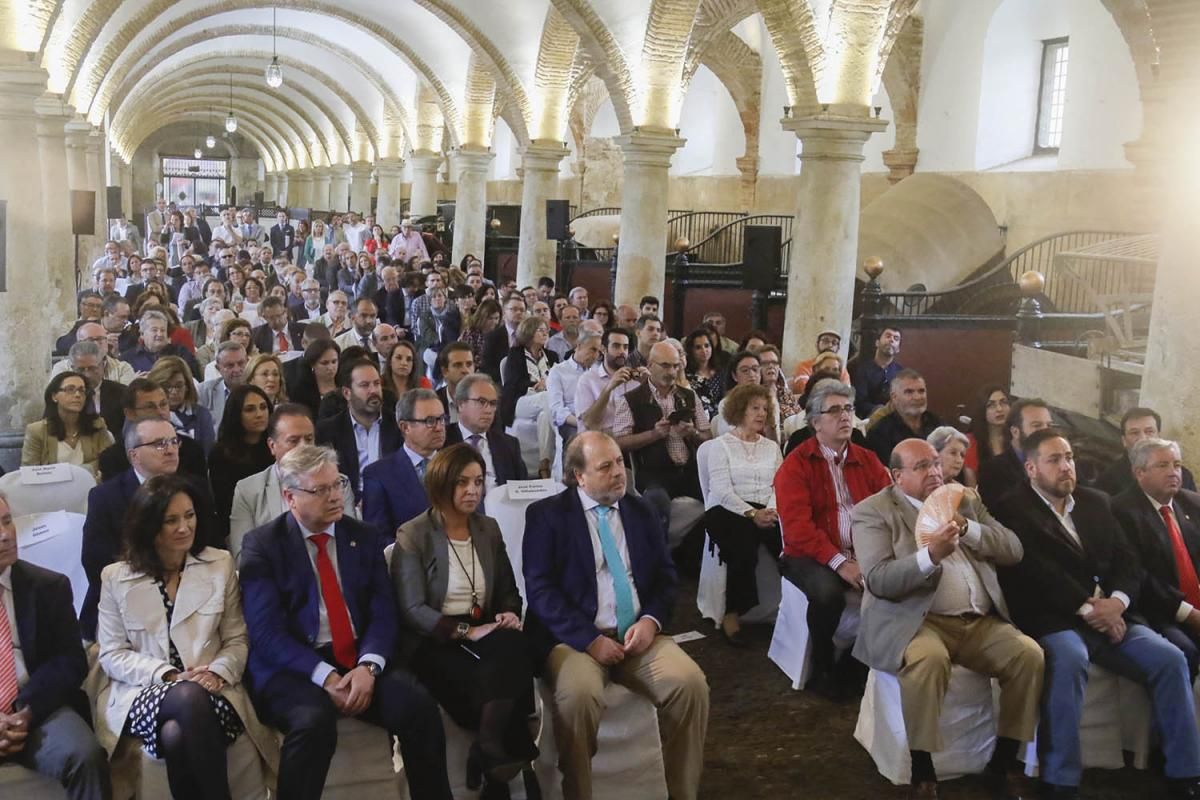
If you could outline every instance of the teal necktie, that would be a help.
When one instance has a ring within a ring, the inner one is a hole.
[[[615,598],[618,638],[623,640],[626,632],[636,621],[633,594],[625,563],[622,559],[609,525],[608,514],[612,509],[608,506],[598,505],[594,508],[597,515],[597,529],[603,555],[612,577]]]
[[[429,459],[423,458],[418,463],[415,468],[419,478],[423,483]]]

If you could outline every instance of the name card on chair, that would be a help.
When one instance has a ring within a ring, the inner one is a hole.
[[[15,520],[18,534],[18,548],[27,548],[59,536],[71,527],[72,521],[68,512],[59,511],[36,514],[32,514],[19,517]]]
[[[20,481],[22,485],[35,485],[72,482],[72,474],[71,465],[63,463],[56,464],[21,467],[20,472]]]
[[[510,499],[516,501],[532,501],[541,499],[551,496],[554,492],[555,482],[549,479],[522,480],[508,481],[505,485]]]

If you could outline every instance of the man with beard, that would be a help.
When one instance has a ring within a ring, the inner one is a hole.
[[[372,338],[378,319],[377,308],[373,300],[364,297],[358,299],[355,305],[355,312],[352,318],[352,328],[339,336],[335,337],[335,341],[343,351],[348,347],[359,346],[373,354],[377,352]]]
[[[816,358],[798,362],[791,384],[792,391],[798,396],[803,392],[813,371]],[[837,354],[840,348],[841,336],[836,330],[827,329],[819,333],[817,339],[817,356],[828,352]],[[851,383],[848,371],[843,368],[838,378],[840,382],[847,384]]]
[[[1081,774],[1080,718],[1088,668],[1092,662],[1146,686],[1164,755],[1170,798],[1200,798],[1200,743],[1186,658],[1178,648],[1146,626],[1134,601],[1139,591],[1139,568],[1104,493],[1077,486],[1073,448],[1061,432],[1053,428],[1036,431],[1024,443],[1022,455],[1028,481],[1009,493],[994,513],[1021,539],[1025,555],[1019,563],[1000,571],[1001,580],[1014,622],[1041,645],[1045,653],[1044,690],[1037,743],[1044,797],[1077,798]]]
[[[318,422],[316,433],[317,443],[332,446],[337,452],[342,471],[350,480],[356,502],[362,499],[362,475],[365,468],[399,448],[401,443],[401,434],[394,420],[389,416],[382,414],[383,386],[378,365],[371,360],[362,358],[340,365],[337,384],[347,403],[347,409],[334,416]]]
[[[579,378],[576,388],[574,406],[581,429],[611,432],[615,416],[615,401],[631,390],[638,387],[647,374],[645,369],[636,369],[627,366],[631,335],[627,329],[615,328],[604,333],[602,339],[604,357]]]
[[[568,305],[563,308],[559,316],[559,321],[562,329],[548,340],[546,347],[558,355],[560,362],[565,361],[569,352],[576,348],[579,342],[581,315],[576,307]]]
[[[867,437],[867,446],[876,453],[881,463],[888,464],[893,449],[899,442],[909,438],[925,439],[933,430],[941,425],[940,420],[928,410],[927,390],[924,378],[914,370],[905,369],[897,373],[891,382],[890,400],[893,411],[878,421],[869,431]]]
[[[897,328],[887,327],[881,331],[875,345],[874,357],[869,357],[864,353],[859,356],[851,372],[853,386],[856,392],[856,412],[859,418],[868,419],[875,410],[888,402],[892,379],[904,368],[896,359],[900,350],[902,334]]]

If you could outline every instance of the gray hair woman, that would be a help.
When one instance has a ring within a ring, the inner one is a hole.
[[[974,488],[977,482],[973,471],[965,467],[965,455],[971,443],[965,434],[950,426],[941,426],[932,431],[927,438],[928,443],[932,445],[938,453],[942,468],[944,482],[954,481]]]

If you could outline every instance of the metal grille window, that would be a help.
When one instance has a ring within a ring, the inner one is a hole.
[[[202,204],[216,206],[225,202],[228,165],[227,160],[175,158],[165,156],[162,160],[162,188],[164,197],[183,206]]]
[[[1069,50],[1068,38],[1044,40],[1038,106],[1035,153],[1057,153],[1061,143],[1065,106]]]

